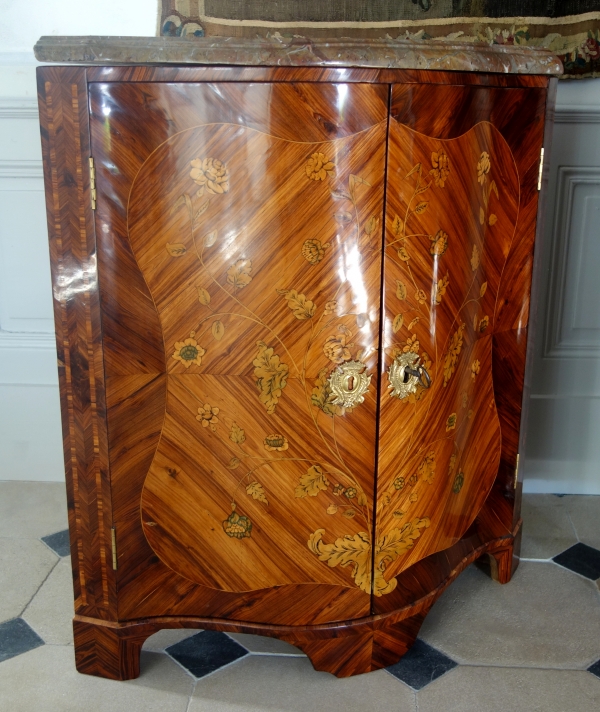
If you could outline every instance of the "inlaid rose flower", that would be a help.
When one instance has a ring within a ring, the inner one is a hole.
[[[324,181],[328,175],[332,176],[334,173],[335,164],[328,159],[323,153],[315,152],[307,161],[305,167],[306,174],[309,179],[317,181]]]
[[[222,161],[210,157],[202,159],[195,159],[191,161],[192,170],[190,172],[190,176],[195,183],[200,186],[200,195],[203,191],[205,187],[209,193],[216,194],[221,194],[229,192],[229,172],[226,166]]]
[[[311,264],[316,264],[322,260],[325,253],[325,249],[329,248],[329,243],[322,243],[317,239],[309,239],[304,242],[301,251],[304,258]]]
[[[334,363],[339,364],[352,358],[349,350],[345,335],[335,336],[332,335],[326,339],[323,349],[325,356]]]

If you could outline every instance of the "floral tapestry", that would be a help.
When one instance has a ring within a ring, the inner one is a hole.
[[[427,0],[280,0],[274,3],[263,0],[160,0],[159,34],[165,36],[228,36],[251,37],[267,35],[325,37],[361,37],[405,39],[426,41],[430,39],[541,47],[551,50],[562,60],[565,70],[564,78],[600,77],[600,0]]]

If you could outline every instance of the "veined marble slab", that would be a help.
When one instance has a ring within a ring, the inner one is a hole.
[[[49,37],[40,37],[34,48],[36,58],[41,62],[91,64],[185,64],[272,66],[365,67],[527,74],[561,75],[563,70],[560,60],[547,50],[514,46],[439,42],[434,40],[423,41],[372,39],[324,39],[314,40],[304,37],[285,38],[279,37],[249,39],[232,37],[175,38],[171,37],[109,37],[95,36]]]

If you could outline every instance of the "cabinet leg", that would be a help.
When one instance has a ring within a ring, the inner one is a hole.
[[[394,664],[407,652],[414,643],[425,616],[424,612],[396,623],[384,622],[360,634],[349,634],[338,637],[318,638],[300,633],[281,637],[305,652],[316,670],[328,672],[338,677],[347,677],[372,671]]]
[[[140,672],[140,660],[141,648],[145,639],[153,631],[148,631],[144,636],[128,634],[127,628],[118,628],[108,622],[101,621],[81,620],[76,617],[73,622],[76,668],[81,673],[117,680],[125,680],[137,678]]]
[[[490,575],[492,579],[502,584],[508,583],[511,579],[518,566],[519,561],[521,538],[521,529],[519,528],[510,545],[504,548],[495,551],[489,552],[476,562],[479,568],[480,568]]]

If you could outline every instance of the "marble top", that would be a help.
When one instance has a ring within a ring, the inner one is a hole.
[[[564,72],[560,60],[549,51],[516,46],[441,42],[433,40],[420,41],[383,39],[312,39],[297,36],[290,38],[274,36],[268,38],[204,37],[175,38],[170,37],[43,36],[36,44],[34,50],[36,58],[43,62],[111,65],[120,64],[192,64],[205,65],[357,67],[439,70],[524,74],[560,75]]]

